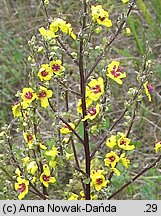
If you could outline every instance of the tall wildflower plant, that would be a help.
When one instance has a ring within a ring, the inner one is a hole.
[[[87,200],[94,199],[110,199],[123,190],[130,184],[154,166],[160,161],[161,157],[159,153],[161,149],[161,142],[158,140],[155,144],[154,150],[159,156],[154,162],[141,170],[134,178],[122,185],[120,189],[112,193],[110,191],[113,176],[118,176],[118,180],[122,173],[127,171],[131,163],[134,163],[132,156],[136,148],[131,132],[141,106],[143,98],[151,103],[153,95],[154,87],[150,84],[149,80],[151,68],[151,62],[149,59],[149,49],[147,48],[144,58],[142,69],[136,73],[137,86],[128,85],[128,82],[130,74],[121,61],[109,57],[111,47],[121,34],[130,35],[130,30],[126,25],[126,21],[135,6],[136,0],[130,2],[121,0],[124,3],[128,3],[125,13],[118,18],[119,22],[112,20],[109,10],[101,5],[85,0],[80,0],[81,8],[80,22],[73,20],[73,25],[61,16],[51,18],[48,13],[48,7],[49,1],[42,0],[42,5],[45,13],[46,21],[46,26],[43,26],[38,29],[38,34],[29,41],[30,54],[28,60],[31,64],[31,69],[28,78],[28,83],[23,89],[16,93],[16,100],[12,107],[13,116],[18,126],[17,132],[21,134],[23,138],[20,144],[15,143],[10,133],[10,127],[5,126],[1,133],[1,137],[3,137],[4,143],[8,145],[8,153],[14,169],[14,175],[12,178],[3,166],[3,170],[10,179],[14,186],[15,196],[17,195],[18,199],[24,199],[34,193],[35,198],[46,199],[58,198],[72,200],[83,199]],[[123,106],[122,112],[120,116],[109,123],[107,121],[107,117],[111,108],[110,99],[110,94],[117,85],[121,92],[126,84],[127,94]],[[98,49],[92,47],[91,45],[97,34],[101,35],[106,32],[107,41],[102,41]],[[93,49],[97,50],[94,62],[90,56]],[[102,70],[97,68],[101,64]]]

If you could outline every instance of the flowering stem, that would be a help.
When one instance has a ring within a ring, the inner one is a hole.
[[[110,200],[111,199],[126,188],[131,184],[137,179],[141,176],[146,172],[157,165],[158,161],[159,163],[161,159],[161,155],[159,155],[157,159],[151,164],[148,166],[147,166],[141,171],[133,178],[126,183],[120,188],[106,199]]]
[[[134,5],[136,0],[133,0],[131,4],[130,5],[129,9],[126,15],[126,19],[123,19],[123,20],[120,25],[116,32],[114,34],[109,41],[105,46],[104,51],[102,51],[95,61],[94,65],[92,67],[88,72],[85,78],[85,83],[89,77],[99,63],[104,57],[108,50],[107,50],[117,37],[120,33],[126,21],[126,20],[130,13]]]
[[[66,121],[60,116],[58,116],[61,121],[68,126],[68,127],[74,134],[78,139],[80,142],[81,143],[84,145],[84,141],[74,129],[69,125],[67,121]],[[50,100],[49,99],[49,104],[51,108],[53,111],[53,112],[57,112],[56,111],[53,106]]]
[[[86,0],[83,0],[83,14],[82,23],[82,27],[80,35],[80,39],[79,56],[79,63],[80,81],[80,86],[82,98],[81,97],[82,103],[82,109],[83,119],[86,115],[86,90],[85,79],[84,62],[84,56],[83,52],[84,46],[84,33],[86,25],[86,21],[87,5]],[[88,129],[88,124],[87,120],[83,122],[84,136],[84,148],[85,154],[86,172],[87,176],[90,177],[90,156],[89,141],[89,137],[87,127]],[[88,183],[87,185],[86,183],[85,198],[86,200],[90,200],[90,183]]]

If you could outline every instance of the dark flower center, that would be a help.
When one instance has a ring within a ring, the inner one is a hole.
[[[99,16],[100,21],[102,21],[102,23],[105,19],[105,17],[103,17]]]
[[[33,95],[32,92],[27,92],[26,91],[25,96],[27,99],[32,99]]]
[[[41,74],[44,78],[45,77],[49,74],[48,72],[44,70],[44,71],[41,72]]]
[[[101,92],[101,87],[98,85],[95,86],[91,88],[93,90],[94,94],[96,94],[100,92]]]
[[[150,93],[154,90],[153,85],[152,87],[149,83],[147,86],[147,88]]]
[[[13,104],[14,106],[19,104],[19,101],[15,101]]]
[[[115,161],[115,157],[114,156],[110,156],[109,158],[110,162],[111,162]]]
[[[25,183],[21,183],[23,184],[19,184],[20,188],[17,190],[21,193],[24,192],[26,188],[26,187]]]
[[[103,182],[102,178],[98,178],[97,180],[96,178],[96,183],[99,185],[101,185]]]
[[[113,70],[111,72],[112,75],[117,78],[118,77],[121,75],[122,69],[123,68],[118,67],[117,71],[116,69],[116,65],[114,65]]]
[[[33,136],[30,134],[28,135],[27,136],[27,140],[29,141],[33,140]]]
[[[47,97],[46,96],[46,92],[44,91],[42,91],[40,92],[38,97],[41,98]]]
[[[88,113],[92,116],[96,114],[96,108],[92,106],[92,107],[87,110]]]
[[[60,65],[56,64],[55,63],[52,67],[53,71],[59,71],[60,69]]]
[[[44,181],[48,182],[50,180],[51,176],[42,175],[44,176],[42,177]]]
[[[120,143],[120,145],[126,145],[126,140],[122,140]]]

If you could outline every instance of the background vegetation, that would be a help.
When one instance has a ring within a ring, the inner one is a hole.
[[[128,63],[126,69],[129,73],[127,82],[135,83],[132,67],[137,71],[141,68],[142,58],[146,49],[147,41],[152,50],[151,57],[153,64],[153,68],[152,72],[154,75],[151,83],[155,88],[153,95],[153,103],[148,103],[146,99],[142,104],[142,109],[133,130],[133,137],[140,142],[134,144],[138,147],[131,156],[134,162],[131,168],[134,171],[128,175],[123,175],[119,178],[114,176],[112,179],[113,183],[113,191],[120,187],[128,178],[134,176],[138,171],[140,167],[143,167],[153,161],[155,157],[153,148],[155,140],[161,139],[161,65],[161,0],[138,0],[137,5],[134,9],[132,14],[128,19],[127,27],[131,29],[132,33],[130,37],[119,37],[110,50],[110,59],[117,59]],[[11,109],[15,96],[15,92],[23,88],[27,82],[26,78],[30,68],[27,59],[29,51],[27,42],[33,34],[37,34],[38,27],[45,26],[45,17],[42,8],[41,1],[29,0],[2,0],[0,3],[0,89],[0,127],[11,122],[14,124]],[[119,195],[114,199],[161,199],[161,167],[159,164],[156,168],[149,171],[143,176]],[[67,17],[73,28],[79,26],[73,20],[79,20],[79,14],[74,11],[78,11],[79,1],[72,0],[68,1],[60,0],[50,0],[49,14],[53,17],[57,17],[57,14]],[[111,19],[115,21],[115,26],[110,31],[114,30],[121,12],[127,8],[127,5],[120,4],[121,0],[98,0],[91,2],[103,4],[109,11]],[[0,199],[11,199],[13,196],[13,186],[8,179],[1,163],[0,178]],[[123,102],[126,90],[126,84],[123,92],[116,88],[111,97],[116,100],[112,102],[116,110],[112,112],[106,120],[106,127],[122,110],[121,106]],[[92,45],[93,47],[100,43],[102,40],[106,40],[106,33],[95,40]],[[6,172],[11,176],[13,175],[10,165],[9,158],[6,162],[7,166]],[[22,137],[16,137],[15,128],[12,132],[21,145]],[[45,123],[44,131],[51,133],[50,129]],[[97,50],[94,50],[91,57],[93,60],[97,53]],[[0,158],[4,147],[0,144]],[[101,62],[97,69],[102,68]],[[79,129],[81,133],[81,125]],[[120,127],[122,126],[120,122]]]

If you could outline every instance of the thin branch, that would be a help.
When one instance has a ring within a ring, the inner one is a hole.
[[[159,163],[161,159],[161,155],[158,156],[158,157],[151,165],[147,166],[133,178],[129,181],[126,183],[120,188],[115,192],[107,198],[109,200],[116,196],[116,195],[122,191],[135,181],[137,179],[141,176],[146,172],[157,165],[157,163]]]
[[[67,125],[67,126],[74,134],[83,145],[84,145],[84,141],[83,140],[79,135],[69,124],[69,123],[60,116],[58,116],[61,121],[66,125]],[[53,112],[57,112],[56,111],[53,106],[50,100],[49,99],[49,104],[51,108],[53,111]]]
[[[67,86],[61,81],[57,78],[56,77],[57,82],[61,85],[67,90],[81,98],[82,96],[80,93],[76,92]]]

